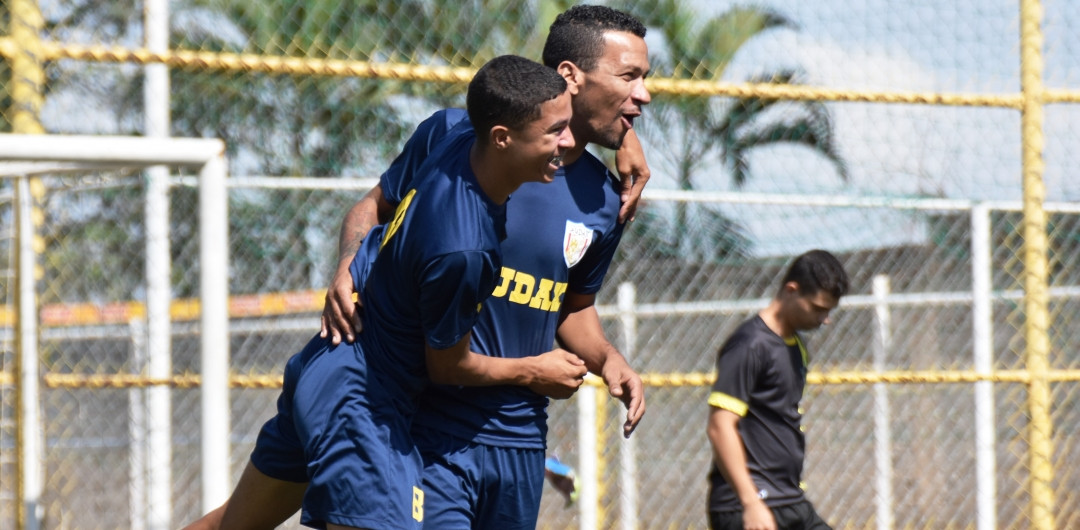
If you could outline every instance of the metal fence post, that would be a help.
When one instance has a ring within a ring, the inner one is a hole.
[[[876,521],[878,530],[892,530],[894,523],[892,482],[893,478],[891,442],[891,416],[888,389],[885,383],[878,382],[873,384],[874,398],[874,416],[876,479]],[[886,359],[892,347],[891,324],[891,314],[888,299],[891,289],[888,275],[876,275],[873,279],[872,289],[875,302],[876,336],[873,365],[876,372],[880,373],[886,371],[887,367]]]
[[[204,513],[214,509],[227,499],[231,480],[229,468],[230,450],[230,417],[229,378],[230,348],[228,304],[228,243],[226,169],[224,152],[203,165],[199,178],[200,258],[200,342],[202,373],[201,398],[202,429],[201,442],[202,506]]]
[[[171,320],[171,254],[169,234],[169,169],[165,166],[152,166],[146,169],[146,267],[149,376],[156,379],[166,379],[172,376]],[[171,388],[167,386],[155,386],[147,390],[149,439],[148,458],[148,527],[153,530],[166,530],[172,527],[172,414]],[[169,83],[167,66],[163,64],[149,64],[144,67],[146,81],[144,87],[145,113],[145,136],[158,138],[169,136]],[[144,11],[145,45],[150,52],[161,53],[167,51],[169,31],[168,20],[168,0],[148,0]]]
[[[993,368],[992,316],[991,241],[990,210],[985,204],[978,204],[971,209],[972,234],[971,239],[972,248],[973,304],[972,309],[973,331],[973,362],[976,373],[987,375],[991,373]],[[977,526],[978,530],[992,530],[997,527],[996,514],[996,500],[995,403],[992,381],[985,380],[974,383],[975,403]]]
[[[638,500],[636,462],[636,443],[633,437],[627,438],[623,437],[620,449],[620,513],[623,530],[635,530],[638,526]],[[636,294],[636,289],[634,284],[625,281],[618,286],[618,304],[623,341],[621,351],[628,362],[634,357],[637,339],[637,318],[635,314]]]

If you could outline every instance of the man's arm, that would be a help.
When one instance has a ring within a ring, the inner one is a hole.
[[[640,197],[645,186],[651,175],[649,168],[645,159],[641,143],[634,129],[630,129],[625,136],[621,147],[616,153],[616,167],[620,177],[622,186],[621,195],[622,204],[617,221],[621,223],[634,220]]]
[[[564,297],[557,335],[560,344],[583,359],[590,371],[602,377],[608,386],[609,392],[612,396],[621,400],[627,408],[627,416],[623,427],[625,436],[629,437],[645,412],[645,404],[643,384],[639,375],[631,369],[625,358],[606,338],[595,305],[595,294],[583,294],[567,291]]]
[[[426,363],[430,380],[438,384],[471,386],[513,385],[526,386],[538,393],[558,399],[568,398],[579,388],[587,371],[583,361],[571,353],[561,349],[552,350],[541,355],[521,358],[504,358],[487,356],[470,351],[470,333],[448,349],[438,349],[426,345]]]
[[[749,530],[776,530],[776,524],[772,512],[758,495],[757,488],[753,482],[747,464],[744,445],[737,428],[740,416],[733,412],[719,407],[711,406],[707,429],[707,434],[712,446],[714,459],[722,475],[735,491],[743,507],[744,529]]]
[[[362,326],[360,321],[358,307],[360,302],[353,299],[354,287],[349,267],[364,238],[373,227],[389,219],[393,212],[394,206],[385,198],[380,184],[375,186],[349,210],[342,223],[339,239],[339,259],[337,268],[326,295],[326,299],[322,316],[320,336],[325,338],[329,335],[333,344],[339,344],[344,336],[345,341],[350,343],[355,340],[355,334],[360,332]]]

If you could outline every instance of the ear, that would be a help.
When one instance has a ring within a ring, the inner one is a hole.
[[[510,143],[510,131],[506,126],[500,125],[496,125],[491,128],[489,138],[490,144],[497,149],[506,149]]]
[[[557,66],[556,70],[567,82],[569,91],[572,96],[577,94],[580,86],[584,83],[584,72],[575,64],[569,61],[563,61]]]
[[[798,294],[799,290],[799,286],[798,282],[793,281],[789,281],[784,284],[782,288],[783,292],[787,294]]]

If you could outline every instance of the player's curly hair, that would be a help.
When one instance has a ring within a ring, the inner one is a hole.
[[[479,69],[469,85],[466,100],[468,116],[478,136],[482,138],[496,125],[502,125],[512,129],[518,129],[540,117],[541,104],[557,97],[567,90],[567,82],[555,70],[525,58],[513,55],[503,55],[489,61]]]
[[[570,61],[587,73],[596,68],[598,61],[604,50],[603,33],[611,31],[631,33],[644,39],[647,28],[636,18],[626,13],[603,6],[589,5],[577,5],[559,14],[550,27],[543,51],[542,58],[545,65],[555,69],[562,61]]]
[[[826,292],[838,299],[847,294],[850,287],[848,275],[839,260],[832,254],[824,250],[811,250],[801,255],[791,264],[782,281],[781,286],[791,282],[797,282],[800,295],[812,295],[820,291]]]

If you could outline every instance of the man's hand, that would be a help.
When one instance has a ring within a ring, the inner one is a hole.
[[[328,289],[321,319],[320,337],[325,339],[329,336],[334,345],[340,344],[343,337],[347,343],[352,343],[361,331],[361,303],[358,298],[354,301],[354,287],[350,267],[364,239],[374,226],[389,219],[395,207],[383,196],[381,184],[368,191],[347,213],[342,222],[339,238],[339,262],[331,284]]]
[[[770,508],[762,500],[757,500],[743,505],[743,522],[745,530],[777,530],[777,527],[774,516]]]
[[[607,385],[610,395],[622,401],[627,409],[626,420],[623,425],[624,437],[629,438],[643,415],[646,408],[644,396],[643,383],[639,375],[631,369],[622,356],[610,356],[604,365],[600,374]]]
[[[616,167],[621,180],[621,197],[622,205],[620,209],[618,220],[621,223],[634,220],[642,191],[651,175],[639,140],[635,132],[632,128],[625,136],[622,146],[616,153]]]
[[[526,386],[537,393],[556,399],[566,399],[572,396],[582,384],[587,371],[584,361],[577,356],[560,348],[558,348],[535,357],[535,371],[532,382]]]
[[[346,342],[352,343],[362,328],[360,317],[361,304],[358,297],[354,303],[354,289],[352,277],[349,270],[348,262],[344,262],[344,267],[339,266],[328,290],[321,319],[321,327],[320,336],[325,339],[329,335],[333,345],[340,344],[343,337]]]

